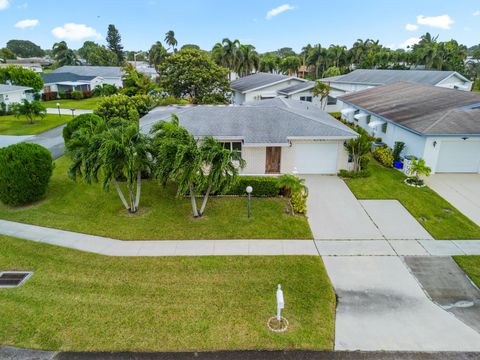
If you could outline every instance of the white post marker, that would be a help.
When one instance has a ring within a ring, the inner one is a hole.
[[[277,320],[280,321],[281,321],[281,310],[284,309],[284,297],[282,289],[280,284],[278,284],[277,293],[276,291],[277,305]]]

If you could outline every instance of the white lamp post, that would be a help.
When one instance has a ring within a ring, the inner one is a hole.
[[[70,109],[72,113],[72,117],[76,116],[74,115],[75,109],[71,108],[73,109]]]
[[[248,206],[247,204],[248,210],[248,218],[250,218],[250,200],[251,194],[253,190],[254,189],[250,186],[247,186],[246,189],[247,194],[248,198]]]
[[[60,105],[60,104],[58,101],[56,104],[59,116],[61,116]]]

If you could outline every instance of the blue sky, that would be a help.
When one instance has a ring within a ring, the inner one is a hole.
[[[441,40],[455,39],[469,46],[480,43],[480,0],[407,0],[400,2],[385,0],[344,0],[340,1],[324,0],[184,0],[180,1],[150,0],[83,0],[79,1],[57,0],[0,0],[0,48],[10,39],[30,39],[44,48],[50,48],[55,41],[64,40],[73,48],[78,48],[86,40],[95,40],[103,44],[108,24],[114,23],[121,33],[126,50],[147,50],[154,41],[163,40],[166,31],[174,30],[179,44],[194,43],[208,50],[218,41],[226,37],[255,45],[260,53],[286,46],[298,51],[307,43],[329,45],[333,43],[350,46],[358,38],[368,38],[379,39],[383,44],[396,48],[415,41],[427,31],[439,36]]]

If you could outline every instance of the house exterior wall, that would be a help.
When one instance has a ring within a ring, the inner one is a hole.
[[[471,90],[473,83],[470,81],[464,81],[458,77],[454,75],[438,83],[436,86],[467,91],[471,91]]]
[[[103,81],[98,85],[103,84],[110,84],[116,86],[117,88],[121,88],[123,87],[123,83],[122,78],[118,77],[111,78],[105,77],[104,76]]]
[[[310,96],[312,97],[312,104],[320,108],[322,108],[322,104],[319,97],[314,97],[312,94],[312,90],[306,90],[286,97],[286,98],[300,101],[301,99],[299,98],[303,97]]]
[[[242,157],[246,162],[245,168],[241,170],[241,174],[248,175],[261,175],[265,174],[266,152],[266,147],[242,147]],[[283,154],[283,148],[282,151]]]
[[[12,104],[18,103],[22,101],[22,99],[26,99],[27,97],[24,91],[17,91],[13,92],[9,92],[4,94],[0,94],[0,102],[3,102],[8,106]]]

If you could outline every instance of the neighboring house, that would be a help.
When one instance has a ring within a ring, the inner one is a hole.
[[[103,80],[102,84],[109,84],[114,85],[118,88],[123,87],[123,76],[124,72],[120,67],[110,66],[63,66],[56,69],[52,72],[53,74],[64,73],[70,73],[81,76],[86,76],[102,78]]]
[[[10,85],[0,84],[0,103],[5,103],[8,107],[13,104],[21,102],[24,99],[33,100],[32,88],[28,87]]]
[[[44,82],[43,94],[56,93],[66,93],[77,90],[78,91],[93,91],[95,87],[104,83],[104,79],[100,77],[96,76],[83,76],[71,73],[66,72],[64,73],[48,73],[40,74]]]
[[[18,66],[27,69],[31,70],[37,73],[42,73],[43,71],[43,69],[40,63],[16,63],[9,62],[5,63],[0,63],[0,68],[5,67],[12,66]]]
[[[146,75],[152,79],[153,80],[157,80],[155,79],[159,76],[154,66],[151,66],[148,62],[144,61],[128,61],[137,71]]]
[[[279,97],[288,97],[291,96],[280,93],[280,91],[290,89],[295,86],[305,85],[309,83],[308,81],[294,76],[289,76],[278,74],[258,72],[238,79],[231,82],[231,87],[233,91],[233,96],[232,103],[240,105],[252,101],[268,99]],[[291,95],[298,99],[302,96],[304,101],[312,101],[311,93],[308,89],[304,89],[306,95],[296,96],[297,92],[292,93]],[[310,96],[307,100],[306,96]]]
[[[466,91],[470,91],[472,87],[472,82],[460,74],[454,71],[416,70],[388,70],[366,69],[357,69],[347,74],[333,77],[320,79],[320,81],[327,83],[331,86],[331,90],[326,109],[329,112],[340,111],[343,105],[337,102],[337,98],[346,94],[367,89],[378,86],[396,83],[397,82],[409,82],[442,87]]]
[[[402,82],[351,93],[338,98],[345,104],[342,113],[343,118],[360,126],[376,137],[380,137],[390,148],[394,147],[395,142],[400,141],[407,144],[403,156],[412,155],[418,158],[423,158],[434,173],[480,173],[480,93],[453,90],[435,86]]]
[[[277,93],[279,97],[284,97],[288,99],[311,102],[314,105],[318,107],[323,107],[319,97],[313,96],[312,92],[315,82],[311,81],[305,81],[279,90],[278,89]]]
[[[152,125],[161,120],[169,120],[172,113],[176,113],[182,125],[198,139],[210,135],[223,142],[231,149],[239,152],[247,164],[242,174],[258,175],[288,173],[313,174],[335,174],[341,169],[349,169],[348,154],[344,147],[344,141],[358,136],[355,132],[318,108],[299,101],[277,98],[268,100],[252,102],[241,106],[234,105],[224,106],[158,107],[141,119],[141,130],[148,133]]]

